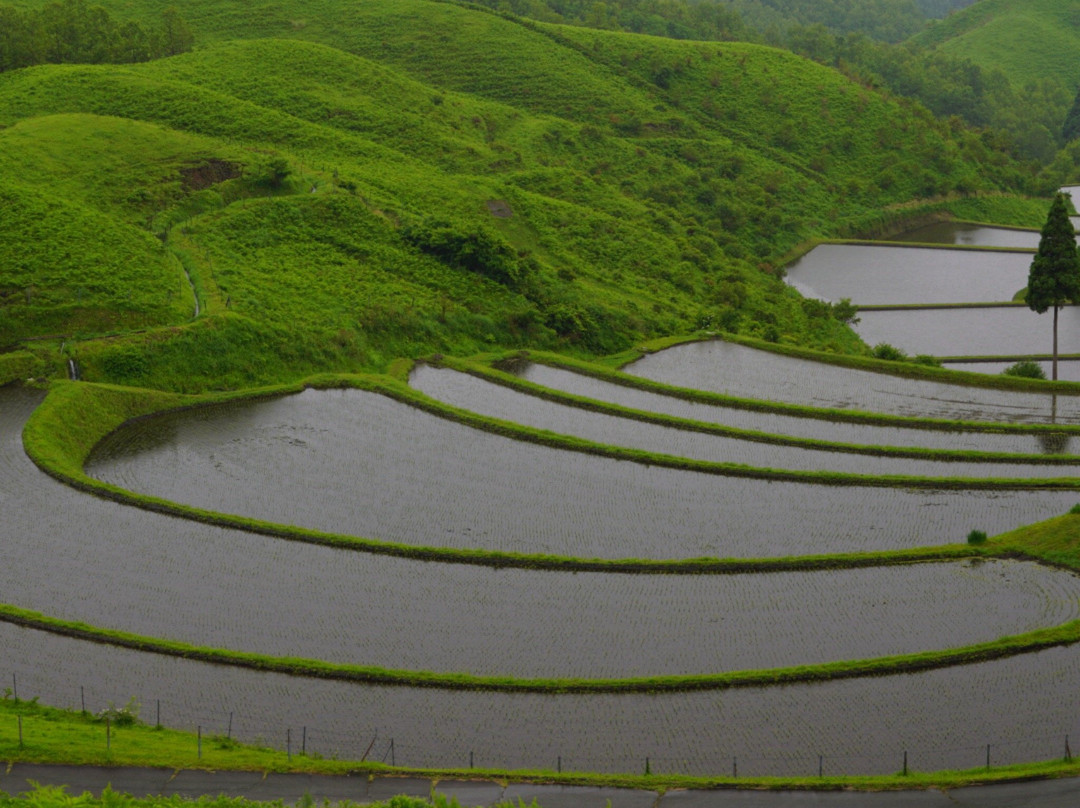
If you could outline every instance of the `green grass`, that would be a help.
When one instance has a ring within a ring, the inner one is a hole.
[[[143,327],[177,326],[190,319],[190,294],[172,256],[159,253],[148,275],[126,279],[125,300],[89,281],[74,290],[82,309],[62,315],[55,303],[72,295],[63,282],[101,263],[93,253],[68,255],[62,278],[44,277],[34,292],[51,302],[10,319],[10,341],[49,333],[81,338],[73,350],[86,379],[191,391],[279,382],[322,371],[378,370],[399,355],[475,352],[492,346],[543,348],[593,356],[617,352],[638,341],[720,322],[740,333],[851,353],[864,350],[850,329],[807,308],[773,271],[787,253],[809,239],[866,232],[914,215],[906,206],[959,204],[1023,184],[1023,167],[991,154],[976,137],[940,124],[918,109],[875,93],[826,68],[767,47],[725,43],[709,45],[535,24],[453,4],[399,0],[347,5],[332,0],[272,6],[196,1],[183,10],[203,47],[175,58],[129,66],[44,65],[0,75],[1,164],[19,167],[20,182],[49,203],[80,207],[34,234],[41,245],[57,241],[52,232],[81,219],[101,237],[113,230],[163,236],[191,274],[214,324],[135,335]],[[466,230],[483,226],[520,254],[528,267],[528,279],[510,288],[422,254],[401,238],[400,227],[435,216]],[[242,176],[194,187],[189,172],[212,163],[233,165]],[[270,189],[260,179],[270,158],[283,159],[291,174],[281,188]],[[156,4],[135,2],[112,10],[119,15],[156,18]],[[970,203],[1003,209],[1018,204],[1003,199]],[[90,344],[82,338],[108,333],[122,338]],[[493,217],[488,204],[497,202],[513,215]],[[31,262],[36,272],[52,258],[44,254]]]
[[[765,778],[696,777],[655,772],[647,776],[625,773],[603,774],[546,770],[447,769],[396,768],[377,763],[294,755],[291,760],[281,751],[238,743],[219,736],[203,736],[203,756],[199,759],[196,733],[157,728],[143,724],[111,729],[111,750],[105,751],[105,726],[91,716],[41,705],[35,701],[4,699],[0,701],[0,761],[74,765],[150,766],[174,770],[244,771],[366,775],[413,776],[432,780],[436,791],[440,780],[474,780],[479,778],[508,783],[543,783],[599,787],[637,788],[662,793],[672,789],[704,789],[730,787],[766,789],[849,790],[879,791],[901,789],[949,788],[1029,779],[1075,776],[1080,773],[1080,762],[1059,760],[1029,764],[931,773],[912,771],[907,775],[845,777]],[[244,808],[261,804],[227,798],[205,799],[192,803],[174,797],[135,801],[113,794],[101,800],[80,796],[78,804],[98,808],[180,808],[191,804],[204,808]],[[21,797],[0,795],[0,808],[68,808],[74,799],[54,788],[44,788]],[[426,802],[414,800],[395,802],[385,808],[424,808]],[[18,718],[22,717],[24,745],[18,745]],[[443,808],[437,793],[433,795],[437,808]]]

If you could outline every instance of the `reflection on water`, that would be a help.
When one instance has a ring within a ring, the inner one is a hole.
[[[1038,230],[1019,230],[1008,228],[989,227],[957,222],[939,222],[913,229],[889,238],[893,241],[934,244],[1026,248],[1036,249],[1041,235]]]

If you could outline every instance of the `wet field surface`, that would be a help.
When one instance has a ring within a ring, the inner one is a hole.
[[[828,365],[716,340],[684,344],[644,357],[622,368],[627,373],[671,385],[689,387],[741,397],[771,400],[809,406],[873,412],[918,417],[978,421],[1022,423],[1080,423],[1080,396],[1005,391],[890,376],[885,374]]]
[[[897,549],[962,541],[975,524],[992,534],[1060,514],[1080,499],[1076,491],[1018,491],[928,490],[893,487],[857,490],[846,487],[728,477],[652,466],[535,445],[465,427],[371,392],[310,390],[293,397],[178,413],[135,423],[102,446],[87,470],[95,477],[129,489],[204,508],[300,526],[417,545],[501,550],[605,558],[767,557]],[[306,481],[298,497],[295,480]]]

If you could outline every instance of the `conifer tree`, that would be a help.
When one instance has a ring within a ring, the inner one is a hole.
[[[1042,230],[1038,250],[1030,268],[1026,301],[1030,309],[1040,314],[1052,307],[1054,311],[1053,330],[1053,381],[1058,379],[1058,312],[1065,303],[1080,301],[1080,264],[1075,237],[1075,230],[1069,217],[1068,205],[1064,194],[1058,192],[1051,206],[1047,220]]]

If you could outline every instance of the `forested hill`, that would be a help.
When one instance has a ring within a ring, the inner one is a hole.
[[[883,225],[905,212],[949,208],[971,217],[1034,221],[1043,203],[1012,202],[993,193],[1034,189],[1031,170],[989,147],[982,137],[785,51],[751,44],[686,42],[522,21],[472,7],[422,0],[284,0],[190,0],[183,13],[199,45],[192,53],[135,65],[43,65],[0,73],[0,264],[0,346],[44,336],[38,350],[65,348],[88,379],[183,389],[238,386],[324,371],[380,367],[394,357],[437,351],[463,353],[496,346],[538,346],[582,353],[611,353],[644,338],[708,328],[840,350],[859,350],[840,312],[800,298],[783,284],[775,265],[791,248],[813,237],[848,234]],[[123,5],[138,20],[160,18],[159,2]]]
[[[1049,78],[1059,79],[1074,92],[1080,84],[1080,4],[1074,0],[980,0],[975,4],[932,26],[913,39],[916,44],[939,49],[951,55],[966,57],[976,64],[1000,69],[1018,86]]]

